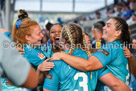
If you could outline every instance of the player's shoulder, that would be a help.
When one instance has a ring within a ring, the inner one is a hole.
[[[65,63],[63,62],[65,61],[59,60],[54,60],[56,61],[51,61],[56,65],[54,66],[59,66]]]
[[[35,60],[45,60],[46,58],[45,54],[40,50],[36,49],[33,49],[25,48],[25,52],[24,57]]]

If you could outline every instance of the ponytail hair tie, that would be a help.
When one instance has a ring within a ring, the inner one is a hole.
[[[22,20],[18,20],[16,23],[16,28],[19,29],[20,25],[22,22]]]

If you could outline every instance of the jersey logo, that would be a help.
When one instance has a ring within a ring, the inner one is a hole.
[[[53,75],[52,77],[52,74],[47,74],[46,78],[51,79],[52,79]]]
[[[42,53],[38,53],[38,57],[41,59],[44,59],[45,57]]]
[[[104,49],[99,49],[96,51],[101,52],[107,56],[109,55],[109,52]]]

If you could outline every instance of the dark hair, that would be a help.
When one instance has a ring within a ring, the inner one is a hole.
[[[103,27],[105,26],[105,22],[103,21],[99,21],[96,23],[100,23]]]
[[[48,22],[45,26],[46,29],[50,31],[50,30],[53,25],[52,23]]]
[[[102,33],[103,33],[103,25],[99,23],[95,23],[93,26],[93,28],[99,29],[97,30]]]
[[[84,34],[90,37],[88,33],[87,32],[83,32],[86,33]]]
[[[121,39],[120,39],[122,43],[125,43],[125,46],[130,49],[130,47],[126,44],[129,44],[131,41],[130,37],[130,33],[128,25],[124,19],[122,18],[116,17],[111,18],[114,19],[117,21],[115,27],[116,25],[116,31],[121,30],[122,31],[121,35]],[[128,61],[129,73],[132,74],[130,73],[135,73],[135,69],[133,68],[135,68],[133,64],[136,64],[134,59],[131,59],[131,57]],[[129,82],[130,84],[130,79]],[[135,75],[136,77],[136,74]],[[131,80],[131,77],[130,78]]]
[[[49,35],[50,37],[50,33],[53,26],[58,25],[62,27],[64,26],[59,23],[55,23],[55,25],[54,23],[50,29]]]
[[[28,15],[26,11],[22,9],[21,8],[18,12],[18,20],[21,20],[25,18],[28,18]]]
[[[54,23],[50,29],[50,31],[52,27],[56,25],[58,25],[62,27],[64,26],[59,23],[55,23],[55,25]]]
[[[130,37],[130,33],[128,25],[124,19],[119,17],[113,17],[112,19],[116,20],[117,21],[115,27],[116,25],[116,31],[121,30],[122,31],[121,36],[121,42],[127,44],[129,44],[131,41]]]
[[[55,25],[61,25],[59,26],[63,27],[63,25],[59,23],[55,23],[54,25],[53,23],[53,27]]]
[[[55,25],[54,23],[50,29],[50,31],[52,27],[56,25],[58,25],[62,27],[64,26],[59,23],[55,23]]]

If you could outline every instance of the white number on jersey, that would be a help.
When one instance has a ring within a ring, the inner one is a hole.
[[[74,77],[74,80],[78,80],[78,77],[82,77],[83,79],[83,81],[81,82],[79,82],[79,86],[82,87],[83,87],[83,91],[88,91],[88,87],[87,83],[88,83],[87,75],[85,73],[81,72],[77,73],[76,74]],[[75,90],[73,91],[77,91],[79,90]]]

